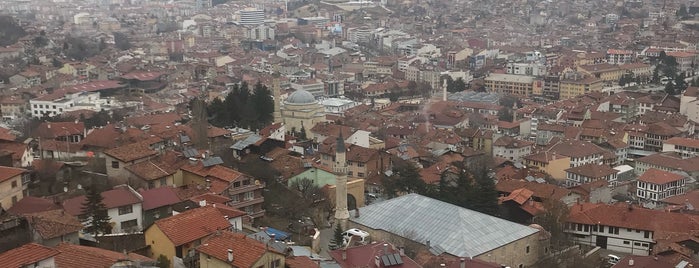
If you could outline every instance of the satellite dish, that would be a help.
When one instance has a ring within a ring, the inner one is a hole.
[[[63,191],[66,192],[68,191],[68,187],[63,187]]]
[[[77,184],[77,189],[80,189],[78,190],[82,189],[82,185],[81,184]]]

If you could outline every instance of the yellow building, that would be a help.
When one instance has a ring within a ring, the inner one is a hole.
[[[499,93],[508,94],[512,94],[526,97],[534,94],[535,81],[534,77],[522,75],[504,74],[490,74],[485,80],[485,86],[488,90]]]
[[[620,79],[627,71],[616,65],[613,65],[604,63],[602,64],[588,65],[578,66],[577,71],[594,77],[599,78],[607,85],[613,85],[617,83]]]
[[[246,237],[245,234],[223,231],[206,238],[201,246],[197,248],[199,255],[199,267],[220,268],[278,268],[285,267],[285,255],[270,248],[262,242]]]
[[[570,164],[570,157],[559,155],[555,153],[547,152],[540,152],[542,153],[533,154],[525,157],[524,160],[526,167],[534,167],[549,174],[553,178],[562,182],[565,182],[566,174],[565,170],[571,167]]]
[[[590,76],[585,78],[579,79],[565,79],[561,80],[559,85],[560,97],[561,100],[571,98],[591,92],[598,92],[602,91],[603,83],[602,79]]]
[[[201,244],[202,239],[214,233],[218,230],[223,230],[231,227],[231,224],[217,208],[207,206],[193,209],[184,212],[164,219],[158,220],[145,231],[145,239],[146,243],[150,248],[150,257],[156,259],[161,255],[165,256],[170,262],[172,268],[175,260],[184,261],[193,261],[189,256],[190,250],[193,250]]]
[[[26,186],[24,183],[23,177],[27,171],[25,169],[1,166],[0,167],[0,204],[4,210],[7,210],[24,197],[24,191],[26,190]]]

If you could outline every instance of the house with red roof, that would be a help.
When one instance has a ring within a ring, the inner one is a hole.
[[[637,255],[647,256],[652,252],[657,253],[661,250],[657,246],[664,243],[673,236],[680,235],[693,237],[692,233],[699,229],[699,219],[697,215],[685,213],[679,213],[648,209],[625,203],[619,203],[611,205],[599,203],[583,203],[574,205],[569,209],[570,213],[565,223],[565,232],[569,234],[575,243],[600,247],[605,249]]]
[[[159,219],[166,218],[172,216],[174,211],[173,206],[183,201],[178,197],[175,189],[171,187],[159,187],[146,190],[140,189],[139,192],[143,199],[142,207],[143,213],[143,224],[144,228],[148,228],[152,224]]]
[[[669,197],[686,194],[687,189],[687,182],[691,180],[687,174],[675,173],[652,168],[646,171],[638,178],[636,188],[636,196],[649,207],[655,207],[664,199]]]
[[[154,224],[147,228],[144,232],[146,243],[150,248],[151,257],[157,258],[161,255],[170,260],[171,264],[178,260],[182,262],[191,250],[195,250],[202,244],[202,240],[210,235],[232,227],[229,222],[220,211],[212,206],[207,206],[188,210],[174,216],[158,220]]]
[[[0,166],[0,194],[0,204],[5,211],[10,208],[25,196],[26,186],[29,180],[27,169]]]
[[[211,267],[247,268],[268,267],[286,267],[285,261],[285,255],[270,248],[266,244],[254,239],[248,237],[244,234],[227,231],[220,231],[215,233],[203,240],[202,245],[197,248],[198,258],[200,264],[206,263]]]
[[[51,248],[34,243],[29,243],[0,254],[0,263],[2,267],[11,268],[45,267],[56,267],[55,257],[61,253],[59,250]]]
[[[130,267],[134,266],[139,267],[150,266],[154,266],[156,262],[155,260],[136,253],[124,253],[93,247],[63,243],[54,248],[61,253],[55,256],[56,267],[86,268],[103,267]]]
[[[110,190],[102,192],[103,202],[108,210],[108,214],[112,225],[111,233],[117,233],[133,231],[139,231],[143,229],[142,216],[142,209],[143,197],[131,187],[127,185],[119,185]],[[83,214],[82,204],[86,202],[86,197],[84,195],[65,200],[62,205],[66,212],[71,215],[78,217]]]

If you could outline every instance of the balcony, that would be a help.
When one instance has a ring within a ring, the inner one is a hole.
[[[228,189],[229,194],[232,195],[241,194],[247,192],[254,191],[259,189],[263,189],[266,185],[262,183],[258,185],[256,184],[247,185],[243,185],[238,187],[232,187]]]
[[[231,206],[238,209],[241,209],[245,207],[253,205],[258,204],[264,203],[264,197],[258,197],[260,198],[256,198],[248,200],[244,200],[237,202],[231,202]]]
[[[265,210],[261,210],[250,214],[248,214],[250,217],[255,218],[263,217],[266,211]]]

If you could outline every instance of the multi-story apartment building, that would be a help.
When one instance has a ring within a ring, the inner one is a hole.
[[[512,94],[527,97],[533,95],[535,91],[535,87],[537,87],[535,78],[531,76],[507,74],[490,74],[485,80],[485,86],[488,90],[505,94]],[[541,91],[538,84],[539,89],[536,91]]]
[[[529,155],[534,144],[535,143],[530,141],[518,140],[509,136],[504,136],[497,139],[493,144],[493,155],[497,157],[501,157],[509,160],[518,162],[521,161],[524,156]]]
[[[560,80],[559,88],[560,94],[560,99],[567,99],[576,97],[591,92],[598,92],[602,91],[603,83],[601,79],[595,77],[589,76],[588,77],[575,79],[564,79]]]
[[[596,181],[603,180],[611,184],[615,184],[617,176],[617,172],[618,171],[607,165],[593,164],[588,164],[580,166],[566,169],[566,186],[571,187],[579,185]]]
[[[606,59],[607,63],[617,65],[629,63],[633,61],[634,57],[634,52],[630,50],[608,49],[606,55]]]
[[[651,168],[642,174],[638,179],[636,187],[636,196],[648,206],[653,207],[657,205],[663,199],[674,196],[684,194],[686,191],[686,184],[688,180],[687,176],[657,169]]]
[[[699,58],[697,54],[693,52],[683,52],[679,51],[677,52],[667,52],[666,54],[675,58],[677,62],[678,71],[683,72],[687,76],[693,76],[694,74],[693,66]]]
[[[506,68],[508,74],[522,75],[537,76],[543,76],[547,74],[547,69],[545,65],[541,63],[535,62],[524,63],[522,62],[508,62]]]
[[[291,88],[292,88],[298,91],[303,90],[311,93],[315,98],[325,96],[325,84],[321,81],[316,80],[318,79],[307,79],[309,80],[296,81],[291,83]]]

